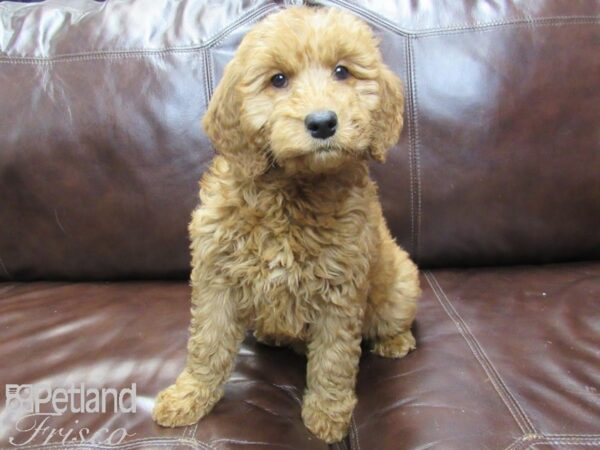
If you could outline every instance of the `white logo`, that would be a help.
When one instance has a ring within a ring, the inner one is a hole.
[[[24,385],[8,384],[6,387],[6,408],[17,409],[30,413],[34,412],[33,400],[32,385]]]
[[[68,388],[52,388],[48,385],[42,384],[26,384],[22,385],[12,384],[6,385],[7,408],[15,408],[24,413],[44,413],[54,415],[61,415],[68,411],[72,413],[104,413],[108,412],[131,413],[136,413],[136,383],[133,383],[130,388],[126,388],[119,390],[112,388],[86,388],[84,384],[77,386],[72,385]]]
[[[5,386],[6,402],[6,410],[21,417],[15,423],[16,436],[9,436],[9,442],[13,445],[19,447],[36,443],[46,444],[57,443],[56,439],[60,439],[63,444],[77,442],[83,444],[121,444],[125,438],[136,435],[130,434],[123,428],[112,430],[105,428],[92,432],[89,428],[80,426],[78,419],[74,421],[75,428],[64,427],[56,428],[51,427],[52,418],[67,413],[73,414],[110,413],[136,413],[136,391],[137,387],[134,382],[130,387],[121,389],[109,388],[87,388],[83,383],[77,386],[73,385],[67,388],[53,388],[47,384],[9,384]]]

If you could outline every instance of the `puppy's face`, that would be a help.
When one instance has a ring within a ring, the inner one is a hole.
[[[374,37],[368,26],[350,14],[334,9],[301,8],[289,9],[268,17],[245,37],[216,91],[204,120],[205,129],[218,150],[233,163],[238,163],[249,174],[254,176],[263,172],[274,162],[288,173],[321,173],[338,169],[350,160],[371,157],[382,162],[387,149],[397,141],[402,127],[403,96],[400,81],[383,63]]]

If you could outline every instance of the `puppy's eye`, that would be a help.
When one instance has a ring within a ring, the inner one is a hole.
[[[286,86],[288,81],[286,76],[285,75],[281,73],[277,73],[270,79],[272,86],[273,86],[277,88],[282,88]]]
[[[344,80],[348,78],[350,74],[346,66],[339,65],[335,67],[334,71],[334,75],[336,79],[340,80]]]

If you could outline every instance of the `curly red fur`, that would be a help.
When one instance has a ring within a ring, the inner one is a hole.
[[[386,151],[397,142],[402,128],[403,95],[400,80],[385,66],[370,28],[352,15],[339,10],[296,7],[268,17],[245,37],[215,93],[202,124],[219,154],[201,181],[201,205],[193,214],[189,230],[192,242],[192,313],[187,366],[174,385],[159,394],[153,416],[160,425],[173,426],[192,424],[208,413],[220,397],[246,329],[253,329],[257,339],[279,345],[306,346],[308,360],[307,385],[301,416],[309,429],[328,443],[344,438],[356,400],[354,389],[363,336],[371,342],[374,353],[390,357],[402,357],[416,344],[410,330],[415,314],[419,288],[417,268],[393,240],[384,219],[374,183],[368,176],[368,157],[384,162]],[[325,140],[312,138],[305,128],[304,116],[319,109],[335,110],[339,120],[335,135]],[[286,87],[274,88],[269,81],[275,73],[284,73],[288,79]],[[351,77],[340,81],[331,75],[338,64],[347,67]]]

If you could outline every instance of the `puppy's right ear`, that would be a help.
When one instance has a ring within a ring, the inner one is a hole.
[[[236,57],[226,65],[223,77],[217,87],[208,106],[206,113],[202,121],[203,127],[217,152],[225,157],[231,165],[236,166],[245,176],[253,177],[265,172],[268,166],[267,158],[262,149],[257,147],[256,140],[247,135],[240,119],[242,112],[242,95],[239,90],[242,74],[239,62]]]

